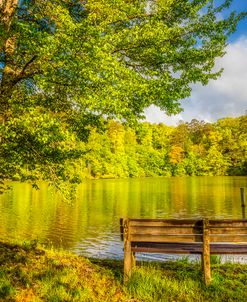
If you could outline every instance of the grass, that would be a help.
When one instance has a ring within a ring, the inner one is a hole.
[[[111,271],[97,265],[93,264],[88,260],[63,251],[46,250],[36,247],[33,243],[13,244],[0,242],[0,301],[48,301],[52,302],[63,301],[101,301],[127,301],[119,281],[115,280],[114,275]]]
[[[62,301],[105,302],[110,301],[141,302],[197,302],[201,301],[228,302],[234,301],[247,302],[247,265],[233,264],[220,264],[219,258],[212,259],[212,269],[213,283],[208,287],[204,286],[200,263],[192,263],[186,260],[161,263],[141,263],[134,271],[131,278],[127,284],[123,286],[123,265],[122,261],[88,259],[65,252],[37,247],[36,242],[25,242],[20,244],[0,242],[0,301],[48,301],[55,302]]]
[[[247,295],[246,291],[247,287],[247,267],[239,265],[214,265],[212,270],[213,274],[213,280],[210,286],[206,287],[202,281],[201,265],[195,263],[193,264],[179,261],[168,264],[152,264],[147,268],[143,266],[134,273],[128,285],[128,292],[142,301],[172,301],[179,301],[183,302],[202,301],[226,302],[235,301],[247,301]]]

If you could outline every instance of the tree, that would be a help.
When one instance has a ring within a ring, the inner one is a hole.
[[[214,7],[212,0],[150,0],[140,1],[114,0],[3,0],[0,4],[0,136],[1,143],[0,156],[0,179],[8,179],[35,180],[39,178],[61,180],[67,179],[66,167],[84,152],[83,145],[80,141],[83,131],[74,125],[80,121],[87,134],[88,125],[97,123],[102,117],[131,121],[141,117],[145,108],[154,103],[169,114],[181,111],[179,100],[190,96],[190,84],[197,82],[205,84],[211,79],[216,79],[221,73],[212,71],[215,59],[224,55],[228,36],[234,31],[239,20],[244,17],[244,13],[238,15],[233,12],[226,19],[218,18],[219,14],[231,4],[228,0],[218,7]],[[70,177],[72,182],[78,178]]]
[[[246,175],[246,170],[247,148],[247,129],[246,124],[247,120],[247,116],[243,116],[238,118],[225,118],[217,121],[215,127],[222,137],[221,141],[219,143],[219,149],[223,155],[225,159],[228,159],[229,163],[229,168],[227,172],[231,175]]]

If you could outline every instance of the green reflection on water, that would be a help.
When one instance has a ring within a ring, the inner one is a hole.
[[[55,193],[45,184],[39,185],[41,190],[37,191],[27,184],[12,183],[13,189],[0,197],[0,238],[34,239],[38,238],[42,242],[50,242],[55,246],[59,246],[87,254],[93,254],[100,251],[104,254],[114,255],[118,254],[121,247],[119,236],[119,217],[175,218],[192,218],[200,217],[223,218],[242,218],[239,187],[247,187],[247,177],[184,177],[182,178],[154,178],[136,179],[98,180],[86,181],[78,187],[77,199],[71,205],[61,201],[61,196]]]

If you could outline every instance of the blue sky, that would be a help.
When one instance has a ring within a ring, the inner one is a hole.
[[[237,39],[241,36],[243,35],[247,36],[247,19],[243,20],[239,23],[237,30],[230,38],[230,42],[231,42]],[[232,9],[238,12],[243,11],[247,11],[247,0],[233,0],[233,2],[231,6]]]
[[[199,84],[192,86],[192,92],[191,97],[187,100],[182,100],[183,112],[177,115],[169,117],[162,111],[152,105],[146,112],[147,121],[154,123],[158,123],[162,122],[169,125],[177,125],[181,120],[185,122],[195,118],[199,120],[204,120],[209,122],[213,122],[224,117],[233,117],[243,115],[247,112],[247,18],[239,23],[236,32],[230,37],[226,55],[222,58],[216,61],[216,69],[223,67],[224,71],[221,77],[215,81],[210,81],[206,87]],[[247,11],[247,0],[233,0],[230,10],[243,11]],[[222,0],[216,0],[215,4],[222,3]]]

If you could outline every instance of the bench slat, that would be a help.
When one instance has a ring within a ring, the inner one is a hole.
[[[155,227],[157,226],[166,227],[164,226],[171,227],[175,226],[180,227],[190,227],[201,226],[202,228],[202,220],[179,220],[173,219],[169,220],[159,219],[139,219],[129,219],[129,225],[130,227],[137,226]]]
[[[181,234],[202,234],[202,228],[200,227],[181,227],[174,226],[176,227],[164,226],[131,226],[130,229],[130,234],[142,234],[155,235],[159,234],[161,235],[168,234],[172,234],[176,235]],[[211,228],[210,231],[210,235],[223,235],[227,236],[232,235],[246,235],[247,237],[247,227],[245,228],[241,227],[235,228],[224,228],[220,227],[222,228]]]
[[[130,218],[129,221],[130,225],[160,225],[201,225],[202,227],[202,219],[143,219],[136,219]],[[209,227],[216,227],[214,226],[221,227],[247,227],[247,219],[233,219],[235,220],[229,219],[210,219],[209,222]],[[121,219],[120,223],[124,220],[122,219]]]
[[[247,221],[246,219],[244,220],[209,220],[209,228],[231,228],[247,228]]]
[[[154,233],[150,234],[146,233],[130,233],[130,241],[143,242],[141,241],[152,242],[202,242],[203,238],[202,234],[178,234],[180,233],[173,234],[169,234],[160,232],[158,233]],[[223,234],[218,234],[214,235],[210,235],[210,242],[234,242],[238,243],[243,242],[247,242],[247,235],[245,234],[237,234],[233,235]]]
[[[131,250],[134,252],[158,253],[162,253],[183,254],[202,254],[202,243],[187,243],[171,242],[163,243],[143,242],[131,242]],[[212,243],[214,244],[210,244],[210,253],[213,254],[247,254],[247,244],[218,244]]]
[[[150,242],[202,242],[202,235],[198,234],[183,235],[177,234],[178,235],[170,234],[166,234],[162,235],[158,234],[157,235],[141,234],[131,234],[130,237],[130,241],[143,242],[141,241]]]
[[[213,254],[247,254],[247,244],[227,244],[215,243],[211,243],[210,246],[210,253]]]
[[[230,235],[226,234],[219,234],[217,235],[210,235],[210,242],[233,242],[238,243],[243,242],[247,242],[247,235],[241,234]]]
[[[131,250],[134,252],[140,252],[161,253],[168,253],[193,254],[197,254],[202,252],[202,243],[190,243],[170,242],[164,243],[144,242],[131,242]]]
[[[203,220],[201,219],[179,219],[171,218],[173,219],[159,218],[129,218],[127,219],[131,222],[166,222],[164,223],[169,222],[181,223],[185,222],[190,223],[196,222],[200,222]],[[220,219],[219,221],[221,221]],[[240,221],[242,221],[241,219]]]
[[[215,234],[213,235],[222,234],[228,235],[239,234],[243,234],[247,235],[247,227],[224,227],[226,228],[220,227],[211,227],[210,230],[210,234]]]
[[[131,226],[130,229],[130,234],[143,234],[154,235],[161,234],[159,235],[170,234],[176,235],[187,234],[191,234],[189,235],[196,234],[202,234],[202,227],[184,227],[178,226],[180,227],[174,226],[173,227],[167,226]]]

